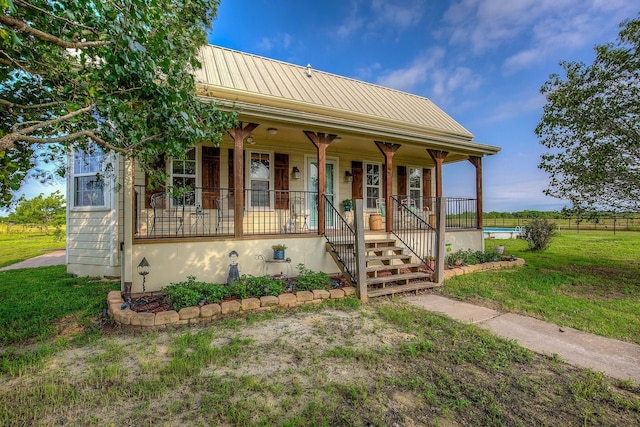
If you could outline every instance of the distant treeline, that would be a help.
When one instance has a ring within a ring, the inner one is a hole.
[[[560,211],[550,211],[524,210],[523,211],[513,212],[494,212],[496,211],[482,213],[485,219],[516,218],[524,218],[569,219],[580,219],[583,221],[592,221],[605,218],[616,218],[620,219],[625,218],[636,219],[640,219],[640,213],[623,213],[601,212],[594,212],[580,215],[568,210]]]

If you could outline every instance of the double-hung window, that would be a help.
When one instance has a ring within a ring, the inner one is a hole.
[[[97,146],[93,146],[88,150],[76,149],[73,153],[73,202],[74,207],[106,207],[104,176],[101,176],[105,158],[104,152]]]
[[[249,160],[249,180],[250,192],[249,203],[252,208],[264,209],[271,208],[272,204],[271,199],[271,184],[273,176],[272,157],[270,153],[258,152],[251,152]]]
[[[412,205],[418,209],[422,209],[422,181],[423,183],[422,174],[422,168],[417,168],[409,167],[408,185],[409,193],[409,197],[412,202]]]
[[[171,164],[171,185],[178,197],[174,199],[178,204],[185,205],[195,205],[195,199],[193,195],[196,188],[196,168],[197,164],[196,157],[196,148],[190,148],[183,159],[172,159]],[[175,190],[185,190],[183,192]]]
[[[368,209],[377,209],[377,202],[381,197],[381,164],[367,163],[365,165],[365,178],[364,183],[365,187],[366,207]]]

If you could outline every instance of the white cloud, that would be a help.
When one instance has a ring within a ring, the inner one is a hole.
[[[441,107],[448,107],[453,103],[454,95],[459,92],[466,94],[475,92],[481,85],[482,79],[469,68],[460,66],[444,66],[445,52],[443,48],[434,48],[414,60],[412,64],[406,67],[393,70],[388,70],[380,75],[375,82],[381,85],[412,93],[423,93]]]
[[[423,16],[424,5],[422,1],[418,0],[405,1],[399,0],[372,0],[368,3],[352,1],[349,13],[344,18],[334,31],[334,34],[343,39],[348,38],[361,32],[368,37],[372,34],[379,34],[383,32],[394,31],[404,31],[417,25],[421,20]]]
[[[287,49],[291,46],[292,40],[292,36],[287,33],[279,33],[272,37],[263,37],[259,43],[259,47],[262,51],[269,52],[276,49]]]
[[[421,20],[424,7],[422,1],[401,1],[379,0],[372,0],[371,8],[374,14],[374,21],[377,21],[376,25],[381,22],[389,24],[398,29],[404,29],[409,28],[417,24]]]
[[[486,123],[494,123],[508,120],[524,113],[528,113],[534,111],[542,111],[543,106],[546,104],[546,99],[540,92],[528,97],[525,95],[509,98],[517,100],[510,100],[495,107],[492,112],[487,112],[487,115],[482,119]]]
[[[451,44],[468,45],[473,54],[478,55],[511,47],[515,52],[505,60],[504,69],[508,72],[542,62],[550,56],[556,53],[592,45],[613,31],[614,36],[618,28],[612,28],[611,22],[619,23],[622,19],[634,17],[637,12],[637,6],[625,0],[523,0],[514,1],[493,0],[456,0],[444,14],[444,21],[451,26],[448,31]]]

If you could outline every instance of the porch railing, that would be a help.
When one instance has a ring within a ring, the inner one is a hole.
[[[446,197],[446,204],[445,229],[476,229],[478,225],[477,218],[477,200],[468,198],[452,198]],[[411,198],[405,195],[394,195],[392,197],[403,202],[408,207],[419,214],[420,218],[427,222],[431,227],[435,227],[436,197],[421,197]]]
[[[169,190],[150,190],[142,186],[135,186],[135,237],[145,239],[158,238],[209,237],[228,237],[235,235],[235,196],[234,189],[199,187],[187,191]],[[244,235],[303,234],[317,234],[317,192],[278,190],[256,190],[246,189],[242,195],[243,199],[242,226]]]
[[[435,228],[430,225],[428,215],[431,210],[424,210],[411,203],[410,199],[400,196],[392,196],[393,222],[392,232],[429,270],[434,271],[434,263],[429,262],[436,259],[437,235]]]
[[[324,234],[336,257],[338,262],[341,263],[346,273],[350,276],[353,283],[357,282],[356,270],[357,266],[357,261],[355,252],[356,248],[356,235],[354,230],[351,226],[334,206],[329,198],[325,196],[325,232]]]

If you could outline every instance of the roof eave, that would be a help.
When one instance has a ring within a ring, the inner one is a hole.
[[[317,129],[329,128],[333,131],[351,132],[370,136],[375,139],[380,139],[391,142],[400,141],[413,143],[451,151],[457,151],[479,155],[493,155],[501,151],[499,147],[472,142],[473,135],[469,133],[462,134],[449,132],[424,126],[412,125],[396,120],[383,118],[326,107],[320,107],[307,103],[284,100],[277,98],[207,85],[198,84],[198,92],[203,99],[213,100],[222,108],[232,109],[246,117],[292,123],[300,126],[304,125]]]

